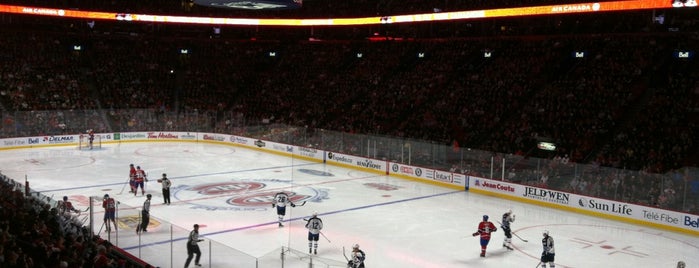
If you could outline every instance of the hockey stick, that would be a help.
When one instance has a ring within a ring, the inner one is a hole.
[[[329,242],[327,243],[331,243],[331,241],[326,237],[324,233],[320,232],[319,233]]]
[[[514,232],[511,232],[511,234],[512,234],[522,241],[526,243],[528,243],[528,240],[524,239],[519,236]],[[496,220],[497,223],[500,224],[501,227],[504,225],[500,222]]]
[[[542,263],[541,261],[540,261],[535,268],[539,268]]]
[[[345,259],[349,262],[349,258],[347,256],[345,252],[345,248],[343,245],[343,255]]]
[[[101,231],[105,224],[105,223],[104,221],[100,228],[97,234],[98,237],[101,233]]]
[[[524,239],[519,236],[514,232],[512,232],[513,235],[521,240],[526,243],[529,241],[525,239]]]
[[[122,187],[121,191],[119,193],[120,195],[124,193],[123,192],[125,188],[126,185],[130,183],[130,177],[127,181]]]
[[[306,203],[306,201],[303,201],[302,203],[298,205],[294,204],[293,208],[294,207],[299,206],[304,206]]]

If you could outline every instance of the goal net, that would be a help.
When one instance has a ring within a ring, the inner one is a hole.
[[[79,137],[79,141],[78,148],[80,150],[84,150],[97,149],[101,148],[101,136],[99,135],[94,135],[94,139],[91,145],[90,140],[90,136],[85,134],[81,134]]]

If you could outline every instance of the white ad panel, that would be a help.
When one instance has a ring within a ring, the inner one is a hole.
[[[200,133],[196,135],[199,136],[199,140],[207,141],[224,142],[228,140],[230,135],[221,134],[207,133]]]
[[[25,146],[29,145],[29,138],[6,138],[4,139],[0,139],[0,141],[3,141],[0,144],[0,146],[5,147],[10,147]]]
[[[234,136],[230,136],[229,139],[230,142],[242,145],[251,146],[255,145],[254,144],[254,139],[246,138],[248,137]]]
[[[319,160],[323,160],[324,152],[323,150],[315,149],[316,148],[305,147],[295,146],[295,150],[296,154],[301,156],[315,159]]]
[[[343,165],[348,165],[350,166],[374,171],[387,172],[387,162],[385,161],[372,159],[361,157],[342,154],[338,153],[328,152],[327,155],[327,162],[333,163],[337,163]]]
[[[468,177],[469,188],[500,194],[509,195],[520,199],[531,200],[559,205],[579,210],[583,210],[618,217],[660,225],[688,230],[695,232],[699,231],[699,217],[694,215],[680,212],[665,210],[658,208],[650,207],[591,197],[548,189],[516,184],[495,180],[486,179],[477,177]]]
[[[136,140],[145,140],[147,137],[147,133],[143,132],[131,132],[127,133],[114,133],[114,140],[121,140],[125,141]]]

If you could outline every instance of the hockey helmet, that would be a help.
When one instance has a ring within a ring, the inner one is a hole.
[[[106,194],[105,193],[104,198],[109,198],[109,196],[110,195]]]
[[[141,167],[139,166],[135,167],[138,169],[141,169]]]
[[[318,215],[317,211],[314,211],[312,215],[314,216],[314,217]]]
[[[483,221],[488,221],[489,217],[488,215],[483,215]]]
[[[686,265],[684,261],[679,261],[677,264],[677,268],[685,268],[686,266]]]
[[[550,231],[546,230],[544,231],[543,232],[543,236],[545,237],[549,236],[549,232]]]
[[[354,249],[359,249],[359,245],[357,244],[355,244],[351,247]]]
[[[130,164],[131,167],[135,166],[133,165],[135,164]]]
[[[151,194],[147,194],[146,196],[147,198],[151,198],[153,196]]]
[[[63,196],[63,200],[66,201],[67,201],[68,197],[67,196]]]
[[[199,228],[199,225],[198,224],[194,224],[193,227],[195,228]]]

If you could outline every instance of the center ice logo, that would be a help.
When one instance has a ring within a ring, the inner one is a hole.
[[[217,210],[250,211],[267,210],[271,208],[275,194],[279,192],[286,192],[289,196],[292,202],[296,203],[307,201],[318,202],[328,196],[327,192],[309,186],[295,187],[290,187],[289,181],[275,180],[253,180],[249,181],[236,181],[202,184],[191,186],[183,185],[176,190],[175,197],[192,205],[194,209]]]

